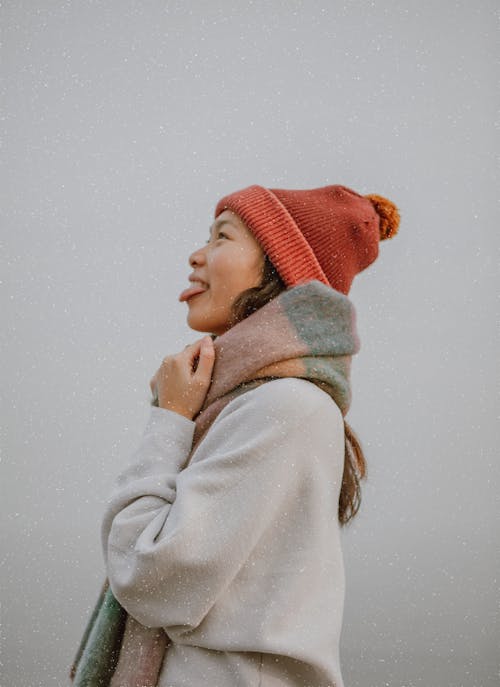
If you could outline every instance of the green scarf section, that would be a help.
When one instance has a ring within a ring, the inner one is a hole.
[[[110,589],[108,579],[104,583],[96,604],[86,627],[71,669],[70,677],[78,687],[97,687],[108,685],[117,664],[127,616],[126,612],[116,599]]]
[[[314,280],[286,290],[214,340],[215,358],[211,384],[203,406],[194,420],[196,424],[191,455],[225,405],[238,395],[272,379],[282,377],[297,377],[310,380],[329,394],[345,416],[351,403],[350,372],[351,358],[359,349],[354,306],[346,296],[318,281]],[[156,687],[169,640],[162,628],[146,628],[130,617],[115,598],[106,580],[84,633],[71,670],[74,687]]]

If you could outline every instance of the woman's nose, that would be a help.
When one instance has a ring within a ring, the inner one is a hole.
[[[194,266],[203,262],[205,258],[204,257],[203,249],[202,248],[195,250],[189,257],[189,263],[191,267],[195,267]]]

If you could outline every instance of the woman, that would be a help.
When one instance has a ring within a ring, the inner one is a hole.
[[[191,286],[178,296],[188,307],[187,323],[194,331],[210,333],[175,355],[167,356],[149,384],[155,399],[144,435],[130,465],[118,477],[102,523],[102,542],[110,589],[128,614],[119,663],[111,684],[208,687],[343,687],[339,650],[345,586],[340,529],[359,508],[359,480],[366,472],[361,446],[344,421],[351,399],[349,377],[351,358],[359,349],[354,309],[347,296],[353,277],[376,259],[380,240],[396,234],[400,217],[394,204],[378,196],[363,196],[341,185],[298,191],[251,186],[219,200],[208,242],[190,255]]]

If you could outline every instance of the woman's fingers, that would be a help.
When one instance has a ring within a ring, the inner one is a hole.
[[[200,344],[199,360],[195,375],[197,377],[208,385],[210,381],[215,358],[215,352],[213,342],[210,337],[204,337]]]
[[[188,345],[183,352],[187,355],[189,364],[189,371],[192,378],[203,384],[207,385],[210,383],[215,354],[212,338],[207,335],[198,340],[192,344]]]
[[[171,409],[184,415],[189,418],[195,416],[202,406],[211,383],[212,370],[216,358],[212,337],[206,336],[188,345],[179,353],[165,357],[159,369],[150,382],[150,386],[153,396],[157,395],[160,407]]]
[[[181,364],[186,366],[185,370],[189,378],[192,376],[194,369],[195,362],[199,354],[201,344],[201,340],[199,340],[185,347],[185,348],[179,355],[178,359],[181,363]]]

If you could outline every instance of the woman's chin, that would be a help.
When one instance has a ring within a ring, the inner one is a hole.
[[[221,308],[208,308],[202,304],[196,303],[196,297],[193,301],[191,298],[188,304],[188,311],[186,320],[189,327],[195,331],[212,334],[219,335],[223,333],[229,328],[227,321],[229,314],[225,312],[221,312]]]
[[[201,318],[196,316],[190,311],[187,316],[187,323],[190,328],[195,331],[202,333],[212,333],[212,326],[209,320]]]
[[[217,337],[224,333],[228,329],[215,326],[210,326],[209,324],[205,323],[196,322],[196,321],[191,322],[188,317],[187,322],[188,326],[194,331],[199,332],[202,334],[208,334]]]
[[[187,319],[187,326],[194,331],[202,333],[207,333],[207,331],[206,327],[195,321],[191,321],[189,317]]]

